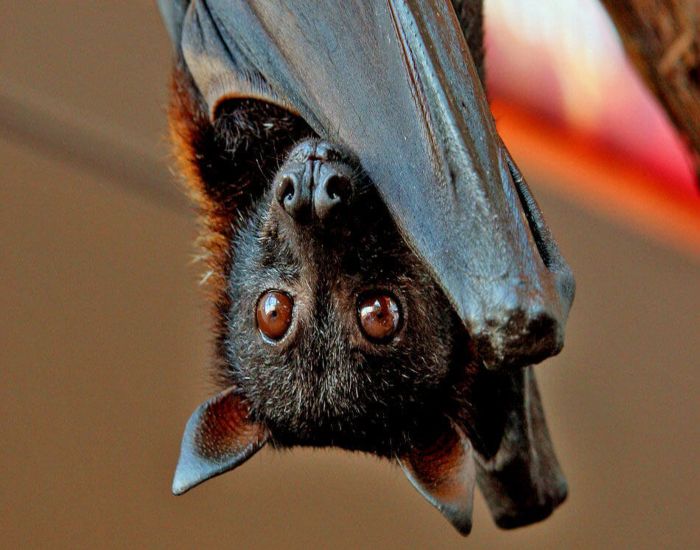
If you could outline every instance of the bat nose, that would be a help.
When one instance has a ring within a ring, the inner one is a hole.
[[[315,140],[306,140],[296,146],[289,154],[276,179],[275,195],[278,202],[286,213],[296,222],[300,224],[318,223],[322,225],[335,218],[351,203],[354,193],[353,170],[345,154],[337,147],[327,142]]]

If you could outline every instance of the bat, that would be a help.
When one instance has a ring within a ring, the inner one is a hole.
[[[470,533],[473,492],[477,482],[499,527],[513,528],[546,518],[566,498],[567,486],[550,442],[532,366],[562,349],[566,318],[574,295],[574,279],[520,173],[495,130],[482,83],[483,64],[481,1],[239,0],[161,0],[159,4],[175,50],[169,122],[179,164],[201,214],[207,262],[206,278],[214,309],[215,372],[222,391],[199,407],[187,422],[173,484],[175,495],[240,465],[263,447],[330,446],[375,454],[398,463],[413,486],[463,534]]]

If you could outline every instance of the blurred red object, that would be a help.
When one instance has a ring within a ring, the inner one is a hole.
[[[596,0],[488,0],[486,4],[487,77],[494,115],[505,141],[521,164],[542,174],[544,182],[595,207],[653,233],[667,241],[700,254],[700,197],[689,154],[662,109],[640,79],[626,58],[619,38],[603,7]]]

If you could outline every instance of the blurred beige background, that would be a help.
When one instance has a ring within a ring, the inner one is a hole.
[[[537,183],[542,178],[520,159],[562,249],[575,270],[579,287],[563,354],[537,368],[552,434],[571,487],[569,501],[547,521],[509,533],[495,528],[479,496],[472,535],[465,541],[412,489],[395,467],[370,457],[333,451],[263,452],[240,469],[177,499],[169,491],[183,425],[194,407],[214,390],[208,379],[208,310],[197,285],[198,267],[190,265],[196,226],[168,171],[164,108],[170,46],[151,2],[3,2],[0,21],[0,337],[0,530],[3,548],[189,548],[226,547],[253,548],[463,547],[478,548],[687,548],[700,546],[698,454],[700,449],[700,259],[681,255],[551,194]],[[22,104],[46,109],[46,118],[21,109]],[[85,140],[73,126],[92,128],[94,139]]]

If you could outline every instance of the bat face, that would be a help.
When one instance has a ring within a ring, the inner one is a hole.
[[[353,156],[333,144],[309,138],[293,147],[232,245],[230,279],[227,291],[230,303],[226,341],[227,359],[226,374],[230,384],[241,388],[249,400],[253,416],[267,426],[274,441],[281,445],[333,445],[391,455],[406,447],[414,431],[445,412],[456,374],[465,372],[465,353],[455,351],[467,347],[460,323],[441,290],[398,233],[383,202]]]

